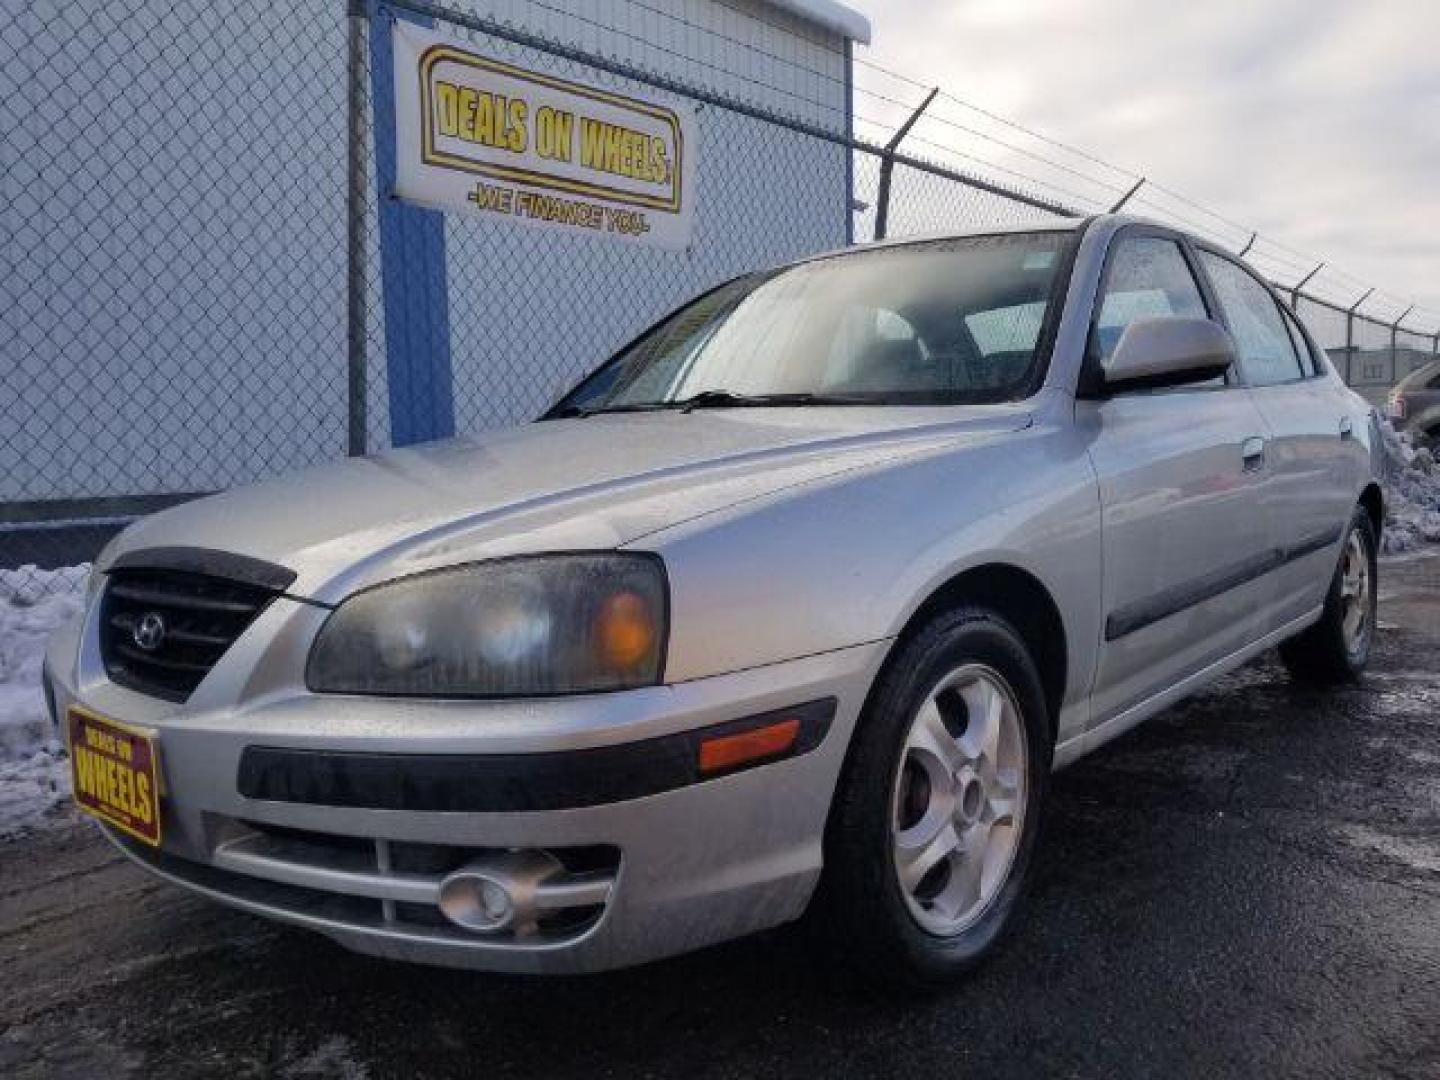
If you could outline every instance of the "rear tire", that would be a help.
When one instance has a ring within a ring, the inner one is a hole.
[[[962,608],[939,615],[901,646],[878,680],[856,730],[827,828],[825,868],[814,914],[833,951],[877,979],[915,989],[938,987],[961,977],[991,955],[1012,925],[1027,884],[1048,778],[1053,741],[1040,676],[1017,633],[998,615],[982,608]]]
[[[1303,632],[1280,646],[1281,659],[1292,676],[1300,681],[1322,686],[1356,681],[1367,664],[1375,629],[1377,584],[1376,537],[1369,515],[1364,507],[1357,507],[1345,535],[1338,564],[1328,590],[1320,620]]]

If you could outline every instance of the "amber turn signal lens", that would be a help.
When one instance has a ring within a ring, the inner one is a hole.
[[[598,643],[601,654],[608,663],[619,669],[627,669],[636,665],[650,655],[655,643],[656,629],[649,608],[643,599],[634,592],[622,592],[609,597],[602,606],[596,625]]]
[[[799,733],[800,721],[794,717],[754,730],[707,740],[701,743],[699,750],[699,767],[702,774],[727,771],[752,762],[786,753],[794,747]]]

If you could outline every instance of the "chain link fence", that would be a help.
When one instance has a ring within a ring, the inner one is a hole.
[[[882,215],[888,236],[1006,223],[1046,224],[1089,211],[1007,174],[943,164],[853,132],[850,45],[761,0],[614,0],[602,5],[523,0],[445,3],[302,0],[282,6],[247,0],[175,5],[161,0],[39,0],[0,8],[0,407],[0,570],[25,566],[40,589],[48,569],[86,561],[128,519],[185,499],[350,454],[526,422],[583,373],[685,298],[741,272],[874,237]],[[405,206],[392,197],[386,173],[389,26],[397,19],[425,23],[482,55],[581,84],[695,109],[699,151],[693,243],[678,253]],[[1437,340],[1347,309],[1312,292],[1294,293],[1295,307],[1352,385],[1381,391],[1436,352]],[[445,361],[410,369],[394,362],[398,345]],[[1256,264],[1280,281],[1285,257],[1260,244]]]
[[[216,490],[345,454],[345,226],[343,193],[346,174],[344,16],[328,5],[298,19],[277,17],[273,4],[234,0],[211,6],[37,0],[0,7],[0,260],[0,567],[61,565],[88,559],[120,520],[198,492]]]

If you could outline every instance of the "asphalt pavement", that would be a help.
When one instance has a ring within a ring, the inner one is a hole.
[[[1371,672],[1359,686],[1329,693],[1297,688],[1268,656],[1056,777],[1038,856],[1038,880],[1022,926],[1003,953],[963,986],[939,996],[908,999],[861,985],[793,928],[623,973],[560,980],[526,979],[411,967],[353,956],[322,938],[226,910],[147,879],[78,821],[0,845],[0,1075],[16,1078],[64,1076],[369,1077],[1087,1077],[1148,1076],[1440,1077],[1440,556],[1389,559],[1381,569],[1381,625]]]

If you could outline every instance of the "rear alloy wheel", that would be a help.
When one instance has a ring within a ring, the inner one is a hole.
[[[1320,619],[1305,631],[1281,645],[1280,655],[1290,673],[1297,679],[1320,685],[1328,685],[1357,679],[1367,664],[1375,630],[1377,606],[1377,579],[1376,542],[1373,526],[1365,508],[1356,509],[1346,534],[1339,562],[1335,570]]]
[[[963,608],[942,614],[902,642],[876,684],[855,732],[826,833],[825,868],[815,906],[816,926],[829,937],[833,952],[883,980],[912,987],[940,986],[969,971],[992,952],[1012,923],[1025,887],[1048,777],[1052,739],[1040,676],[1019,635],[998,614],[981,608]]]
[[[1368,645],[1376,598],[1373,586],[1372,559],[1360,532],[1352,529],[1347,541],[1340,568],[1340,591],[1342,635],[1347,653],[1356,657],[1368,652]]]

